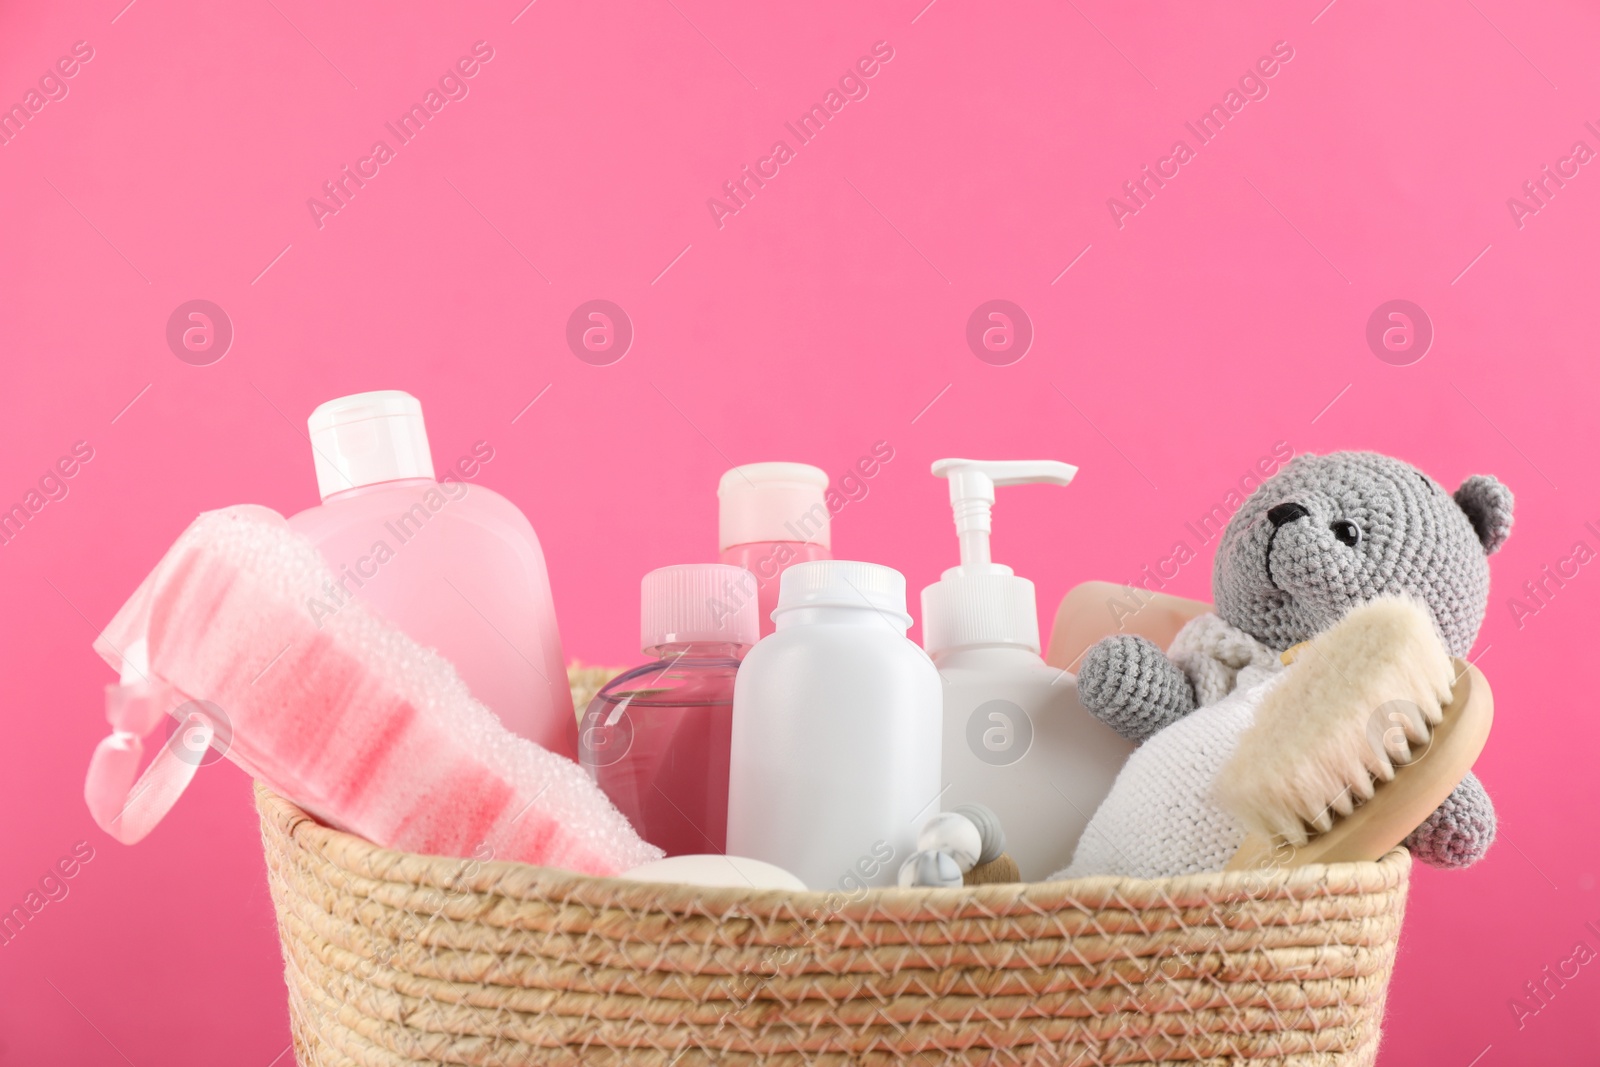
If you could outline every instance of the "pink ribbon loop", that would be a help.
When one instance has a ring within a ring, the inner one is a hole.
[[[165,706],[173,700],[174,692],[163,684],[141,683],[107,686],[107,716],[114,732],[99,743],[91,759],[85,782],[85,801],[95,821],[105,832],[123,844],[134,844],[147,835],[171,809],[188,785],[201,763],[198,758],[184,758],[175,745],[163,744],[141,776],[138,771],[144,752],[143,739],[166,717]],[[204,752],[215,732],[210,719],[198,710],[191,710],[174,736],[185,738],[184,751]]]

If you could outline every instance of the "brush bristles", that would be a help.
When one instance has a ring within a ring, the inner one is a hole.
[[[1281,680],[1266,693],[1253,723],[1219,777],[1216,798],[1250,831],[1299,846],[1373,796],[1375,782],[1392,780],[1398,769],[1423,753],[1449,699],[1454,679],[1452,662],[1425,607],[1408,597],[1384,597],[1355,608],[1301,652]]]

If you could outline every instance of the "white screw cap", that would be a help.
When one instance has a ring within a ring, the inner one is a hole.
[[[659,568],[646,573],[641,582],[641,650],[647,654],[668,645],[691,644],[730,644],[749,648],[758,640],[757,583],[754,574],[743,568],[719,564],[686,564]]]
[[[794,565],[782,571],[778,603],[773,613],[774,618],[791,609],[814,607],[839,607],[872,609],[904,632],[912,620],[906,609],[906,588],[904,575],[890,567],[864,562],[833,560],[815,560]]]

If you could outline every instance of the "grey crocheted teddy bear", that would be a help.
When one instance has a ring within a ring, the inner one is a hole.
[[[1489,582],[1487,556],[1501,546],[1512,528],[1512,492],[1492,476],[1472,475],[1452,494],[1410,464],[1372,452],[1341,452],[1322,456],[1302,454],[1260,486],[1231,518],[1223,534],[1214,566],[1213,593],[1220,620],[1277,653],[1315,636],[1355,606],[1383,594],[1409,593],[1429,606],[1450,653],[1464,657],[1472,646],[1486,612]],[[1077,679],[1082,700],[1090,711],[1124,737],[1138,744],[1197,707],[1196,681],[1150,641],[1131,634],[1104,638],[1086,653]],[[1493,841],[1496,815],[1479,779],[1469,774],[1449,797],[1405,842],[1416,858],[1435,867],[1458,868],[1477,862]]]

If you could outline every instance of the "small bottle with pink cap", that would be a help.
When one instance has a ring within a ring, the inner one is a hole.
[[[830,510],[826,501],[828,474],[815,466],[791,462],[759,462],[728,469],[719,481],[719,562],[748,569],[755,577],[760,636],[765,637],[775,630],[772,614],[777,605],[781,573],[794,564],[830,558]]]
[[[579,760],[641,836],[670,856],[725,853],[734,680],[742,657],[758,641],[756,578],[744,568],[720,564],[692,564],[658,568],[642,579],[641,650],[656,659],[612,679],[590,702],[579,727]]]

